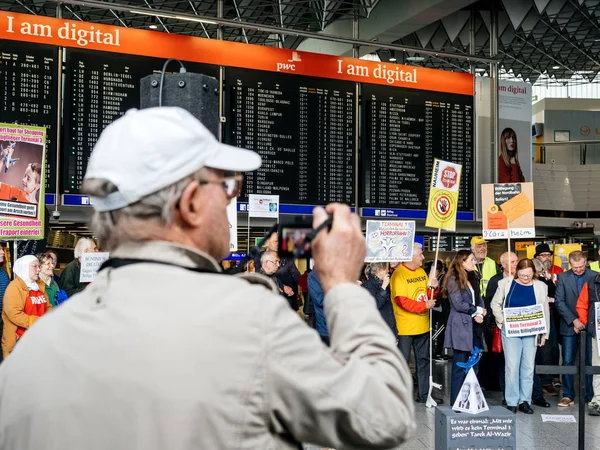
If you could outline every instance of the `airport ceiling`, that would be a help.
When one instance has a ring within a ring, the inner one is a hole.
[[[452,70],[469,70],[469,61],[419,53],[418,49],[465,55],[469,54],[471,33],[475,36],[475,56],[490,58],[490,39],[491,7],[495,3],[498,16],[498,61],[505,77],[521,78],[532,83],[540,82],[572,85],[592,82],[600,70],[600,0],[422,0],[418,2],[409,0],[273,0],[223,0],[223,18],[227,20],[332,35],[337,23],[351,23],[354,17],[359,17],[359,29],[376,29],[377,23],[367,23],[376,16],[381,20],[381,9],[391,8],[390,15],[399,14],[395,7],[410,5],[414,9],[421,3],[431,5],[424,15],[432,19],[403,26],[401,17],[397,18],[397,26],[382,30],[380,36],[371,34],[368,40],[380,44],[394,44],[415,49],[407,52],[367,49],[384,62],[393,57],[400,63]],[[61,6],[63,18],[139,28],[154,28],[158,31],[217,38],[217,24],[153,16],[157,11],[216,18],[218,14],[218,1],[122,0],[98,1],[94,2],[67,2]],[[297,49],[309,38],[250,28],[222,27],[223,39]],[[49,0],[0,0],[0,9],[56,17],[58,2]],[[480,74],[486,74],[488,67],[482,63],[476,67]],[[138,13],[128,11],[129,7],[137,9]]]

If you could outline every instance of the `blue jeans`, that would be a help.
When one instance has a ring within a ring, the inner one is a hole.
[[[508,406],[517,406],[524,402],[531,403],[536,352],[537,348],[535,344],[535,336],[519,337],[507,337],[505,334],[505,326],[502,329],[502,340],[505,359],[505,398]]]
[[[580,337],[578,334],[573,336],[562,336],[562,348],[563,366],[574,366]],[[562,382],[563,396],[573,400],[575,399],[574,380],[574,375],[562,375]],[[586,375],[586,394],[588,403],[593,397],[592,375]],[[591,365],[592,359],[592,352],[591,337],[589,334],[586,345],[586,365]]]

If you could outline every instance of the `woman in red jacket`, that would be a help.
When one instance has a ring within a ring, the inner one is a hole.
[[[526,181],[521,169],[518,154],[517,137],[515,131],[511,128],[506,128],[501,132],[500,143],[500,154],[498,162],[498,183],[518,183]]]

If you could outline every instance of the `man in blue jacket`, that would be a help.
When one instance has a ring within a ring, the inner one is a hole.
[[[579,320],[576,308],[577,299],[584,285],[595,277],[596,273],[586,267],[586,256],[580,251],[574,251],[569,254],[569,261],[571,269],[558,275],[558,279],[555,297],[555,306],[560,316],[560,333],[562,341],[562,350],[563,366],[575,366],[575,357],[579,344],[579,334],[586,326]],[[575,400],[574,375],[562,375],[563,398],[558,403],[559,408],[571,405]],[[589,399],[580,399],[580,401],[589,401],[593,398],[592,376],[588,375],[586,379],[586,393]],[[586,365],[592,365],[591,338],[586,349]]]
[[[313,303],[315,319],[315,328],[321,339],[326,345],[330,344],[329,336],[326,319],[324,312],[324,293],[320,283],[320,281],[315,270],[310,272],[308,279],[308,290]]]

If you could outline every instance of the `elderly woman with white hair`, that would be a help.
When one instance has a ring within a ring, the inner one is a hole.
[[[81,259],[84,253],[93,252],[97,252],[97,247],[94,240],[87,238],[80,238],[77,242],[74,251],[74,255],[75,259],[66,266],[61,275],[59,284],[60,288],[66,292],[69,297],[81,291],[85,288],[86,284],[80,283]]]
[[[15,278],[8,286],[4,295],[2,317],[3,321],[2,346],[3,358],[7,358],[17,342],[30,327],[51,308],[46,294],[44,282],[40,280],[40,262],[34,255],[27,255],[16,260],[14,267]]]

